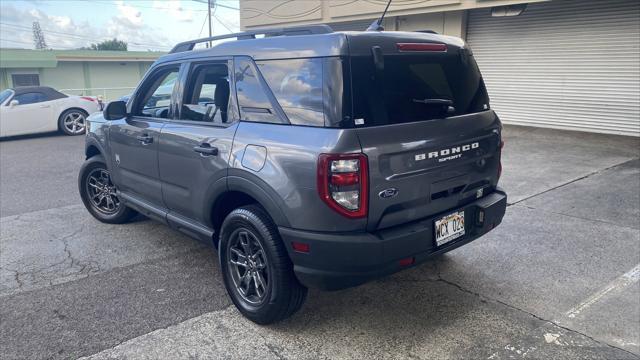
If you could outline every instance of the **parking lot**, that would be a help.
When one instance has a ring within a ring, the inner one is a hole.
[[[635,138],[506,126],[502,183],[509,195],[509,207],[502,225],[485,237],[423,265],[356,288],[335,292],[311,291],[302,311],[280,324],[261,328],[240,316],[225,294],[215,251],[164,226],[140,217],[127,225],[105,225],[94,220],[82,206],[77,190],[77,171],[83,160],[83,138],[52,135],[0,141],[0,358],[73,358],[87,356],[97,359],[146,358],[332,358],[434,358],[495,359],[518,358],[581,358],[640,359],[640,140]]]

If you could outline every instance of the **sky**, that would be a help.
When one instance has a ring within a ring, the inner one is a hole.
[[[206,0],[0,0],[0,47],[34,49],[32,26],[34,21],[38,21],[43,32],[48,47],[54,49],[75,49],[105,40],[115,38],[128,42],[128,50],[146,50],[169,51],[177,42],[208,36],[207,13]],[[211,0],[218,5],[214,9],[212,25],[214,35],[239,31],[239,21],[238,0]]]

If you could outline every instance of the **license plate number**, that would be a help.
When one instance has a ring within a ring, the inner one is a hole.
[[[435,221],[435,232],[436,244],[438,247],[464,235],[465,234],[464,221],[464,211],[459,211],[443,217]]]

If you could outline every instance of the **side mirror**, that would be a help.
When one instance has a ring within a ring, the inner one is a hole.
[[[103,117],[107,120],[114,120],[121,119],[127,116],[126,102],[122,101],[113,101],[109,102],[103,111]]]
[[[14,107],[18,105],[19,105],[19,101],[14,99],[15,100],[11,100],[9,104],[9,107]]]

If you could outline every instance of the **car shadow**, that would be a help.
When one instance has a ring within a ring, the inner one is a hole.
[[[2,137],[0,138],[0,142],[11,141],[22,140],[35,139],[49,137],[68,137],[68,135],[65,135],[59,132],[47,132],[45,133],[31,134],[12,136],[6,137]]]

